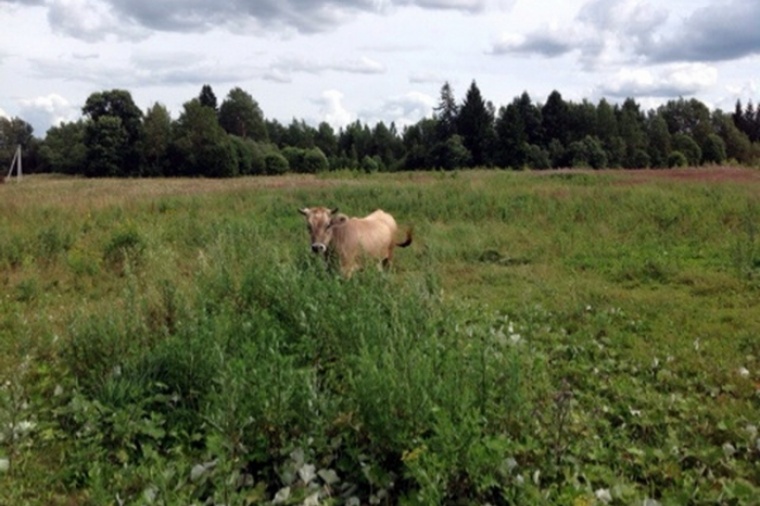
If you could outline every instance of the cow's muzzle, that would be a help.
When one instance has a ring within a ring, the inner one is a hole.
[[[313,252],[318,254],[323,253],[325,253],[326,249],[325,245],[321,243],[314,243],[310,246]]]

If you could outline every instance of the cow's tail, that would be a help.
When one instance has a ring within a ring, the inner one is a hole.
[[[399,247],[404,248],[409,246],[412,242],[412,228],[407,229],[406,238],[403,242],[399,243],[396,243],[396,246]]]

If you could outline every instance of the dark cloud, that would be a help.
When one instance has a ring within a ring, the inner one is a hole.
[[[88,42],[98,42],[110,37],[125,40],[138,40],[146,38],[149,34],[146,30],[128,19],[123,18],[108,4],[99,0],[82,0],[78,2],[68,2],[64,0],[49,0],[47,13],[48,21],[53,31]]]
[[[550,29],[546,27],[524,34],[508,36],[493,44],[490,53],[495,54],[533,54],[551,58],[561,56],[577,49],[583,67],[590,69],[606,64],[605,55],[616,55],[616,61],[630,63],[639,62],[660,63],[683,62],[728,61],[760,53],[760,31],[757,26],[760,15],[760,0],[732,0],[728,3],[716,1],[710,6],[696,10],[682,21],[669,19],[669,12],[662,6],[639,0],[593,0],[582,7],[575,19],[563,26]]]
[[[351,60],[331,61],[320,61],[293,57],[278,59],[266,65],[253,66],[237,62],[228,64],[220,63],[213,58],[191,51],[171,51],[146,54],[134,54],[129,61],[120,63],[104,61],[96,55],[74,55],[67,57],[29,59],[32,74],[40,78],[85,82],[100,88],[135,88],[143,86],[176,85],[200,85],[208,82],[210,75],[218,83],[236,83],[255,78],[284,83],[292,82],[295,74],[312,74],[317,75],[327,72],[338,72],[347,74],[370,75],[386,73],[383,63],[364,57]],[[76,65],[71,64],[71,59],[78,60]]]
[[[576,44],[568,38],[563,38],[558,34],[547,31],[537,31],[525,36],[505,39],[495,43],[489,53],[496,55],[505,54],[530,54],[542,56],[550,58],[560,56],[570,52],[577,48]]]
[[[201,32],[217,27],[240,27],[291,28],[300,32],[311,33],[325,30],[339,22],[347,16],[361,11],[376,10],[375,3],[370,0],[347,1],[343,0],[314,1],[304,0],[187,0],[180,3],[151,0],[110,0],[111,6],[122,16],[127,17],[137,24],[154,30],[188,32]]]
[[[0,0],[0,3],[16,4],[24,6],[31,6],[44,5],[46,0]]]
[[[73,3],[62,0],[9,0],[20,5],[47,5],[49,9],[49,21],[54,30],[72,37],[92,42],[102,40],[109,36],[125,39],[138,39],[147,37],[150,30],[173,32],[204,32],[216,28],[228,29],[235,32],[256,33],[262,30],[295,31],[302,33],[315,33],[328,31],[359,13],[380,13],[390,8],[401,6],[416,6],[427,9],[481,12],[489,0],[184,0],[180,2],[161,0],[83,0]]]
[[[385,67],[380,63],[365,57],[354,60],[348,60],[331,62],[291,57],[277,60],[272,64],[270,70],[284,74],[299,73],[319,74],[326,71],[333,71],[357,74],[380,74],[385,72]]]
[[[75,66],[65,59],[32,59],[30,63],[32,74],[40,78],[82,82],[91,84],[95,88],[103,89],[120,88],[131,89],[145,86],[174,85],[198,85],[208,82],[210,75],[218,83],[232,83],[244,81],[256,75],[256,71],[239,65],[229,66],[220,66],[210,60],[193,53],[180,54],[174,53],[168,55],[149,57],[136,57],[126,64],[111,64],[98,60],[91,61],[87,60],[81,61]]]
[[[645,58],[654,62],[692,61],[729,61],[747,56],[760,54],[760,31],[757,26],[760,19],[760,3],[756,0],[734,0],[729,3],[717,2],[713,5],[697,10],[671,35],[664,35],[658,40],[653,40],[643,48]]]
[[[629,36],[638,37],[645,36],[660,28],[667,21],[668,12],[660,6],[634,0],[593,0],[582,7],[577,16],[576,20],[602,32],[624,33]]]
[[[483,0],[420,0],[398,1],[392,2],[388,2],[400,5],[415,5],[424,8],[444,10],[455,10],[473,13],[481,12],[485,9],[487,2]]]

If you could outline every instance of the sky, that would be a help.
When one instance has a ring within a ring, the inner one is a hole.
[[[733,110],[737,101],[760,103],[760,0],[185,0],[0,0],[0,115],[24,119],[34,127],[34,135],[42,139],[51,126],[80,119],[82,106],[92,93],[116,89],[129,90],[136,105],[144,111],[156,103],[164,104],[175,119],[206,83],[211,86],[220,105],[232,88],[240,87],[255,99],[266,117],[288,125],[294,118],[315,126],[324,120],[337,129],[357,120],[370,125],[394,122],[398,129],[432,115],[446,81],[460,103],[474,81],[484,98],[498,109],[527,91],[534,103],[543,104],[552,91],[558,91],[565,100],[620,103],[631,96],[646,110],[680,97],[699,99],[711,109]]]

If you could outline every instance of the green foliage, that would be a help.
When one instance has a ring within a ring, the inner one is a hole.
[[[160,176],[168,172],[168,152],[172,134],[172,122],[171,117],[167,108],[161,104],[155,103],[146,113],[144,120],[144,139],[142,145],[142,154],[144,161],[144,175],[155,176]]]
[[[103,253],[104,260],[110,265],[119,271],[121,271],[130,265],[134,266],[140,262],[146,248],[145,241],[137,230],[132,227],[126,227],[113,232],[105,246]]]
[[[0,161],[12,157],[14,142],[25,146],[25,172],[47,171],[96,176],[196,176],[219,177],[266,173],[264,155],[249,150],[231,136],[262,145],[272,144],[289,159],[289,172],[316,173],[327,169],[316,148],[324,154],[329,169],[362,169],[362,161],[369,158],[379,161],[379,171],[451,169],[455,167],[548,168],[584,167],[665,168],[672,152],[680,151],[692,166],[723,163],[729,159],[745,165],[754,165],[760,157],[760,130],[754,105],[750,102],[744,109],[739,101],[733,114],[711,111],[697,99],[675,99],[645,113],[632,97],[613,105],[603,98],[596,105],[584,99],[579,102],[566,101],[558,91],[552,91],[542,104],[535,105],[526,91],[506,106],[497,106],[483,98],[474,80],[459,104],[449,83],[444,83],[432,117],[424,118],[398,132],[394,123],[377,122],[373,127],[358,120],[336,131],[324,121],[315,127],[296,117],[286,126],[275,119],[266,119],[256,100],[241,88],[233,87],[219,108],[212,87],[204,84],[198,97],[189,101],[179,118],[173,122],[164,107],[156,104],[143,115],[124,89],[92,93],[82,110],[86,121],[51,128],[47,139],[39,143],[31,135],[31,127],[20,118],[0,120]],[[206,111],[205,115],[192,111],[191,103]]]
[[[607,156],[598,138],[587,136],[582,140],[570,144],[568,148],[568,156],[571,158],[571,167],[588,167],[596,169],[603,169],[607,167]]]
[[[687,160],[689,166],[696,166],[700,165],[702,158],[702,151],[698,144],[690,135],[682,133],[676,133],[672,139],[674,151],[675,150],[683,154]]]
[[[709,134],[702,146],[702,163],[709,163],[720,164],[726,161],[727,156],[726,151],[726,144],[721,137],[716,134]]]
[[[40,156],[42,165],[41,169],[46,172],[55,172],[65,174],[79,174],[85,166],[87,154],[87,148],[84,142],[85,122],[81,121],[71,123],[63,122],[59,126],[51,127],[48,131],[44,143],[40,149]]]
[[[18,117],[12,118],[4,117],[0,117],[0,166],[9,168],[16,155],[17,148],[21,146],[27,173],[29,168],[29,161],[32,161],[32,169],[36,168],[34,163],[38,153],[38,143],[32,135],[33,128],[30,124]]]
[[[380,171],[380,163],[374,158],[366,156],[362,160],[360,166],[362,171],[366,173],[372,173]]]
[[[86,123],[84,140],[87,151],[85,175],[92,177],[101,176],[111,177],[116,176],[130,176],[138,174],[140,169],[140,142],[143,136],[142,111],[135,105],[129,91],[116,89],[107,91],[92,93],[81,110],[90,121]]]
[[[319,173],[328,170],[329,166],[327,158],[324,152],[319,148],[315,148],[307,149],[304,154],[303,163],[304,170],[308,173]]]
[[[230,177],[238,174],[239,166],[235,145],[229,138],[217,120],[215,110],[204,106],[196,99],[184,104],[184,110],[177,121],[173,134],[173,138],[169,148],[171,162],[176,173],[171,175],[200,175],[210,177]]]
[[[217,110],[217,99],[215,95],[211,86],[206,84],[202,86],[201,91],[198,98],[201,105],[207,107]]]
[[[434,146],[430,153],[430,162],[433,167],[445,170],[452,170],[469,166],[472,158],[472,156],[468,149],[464,146],[462,137],[456,134]]]
[[[490,165],[491,159],[490,153],[491,145],[494,141],[494,116],[493,111],[488,108],[474,80],[465,96],[463,103],[457,114],[457,132],[462,137],[464,145],[472,155],[471,163],[475,166],[485,166]]]
[[[263,114],[258,104],[250,94],[238,87],[234,87],[230,92],[219,108],[219,124],[227,133],[244,138],[248,138],[255,141],[264,142],[268,140],[267,130],[264,121]]]
[[[672,168],[673,167],[686,167],[689,165],[689,161],[683,153],[679,151],[672,151],[668,157],[667,166]]]
[[[125,154],[129,147],[127,134],[119,117],[107,115],[88,123],[85,129],[85,144],[87,148],[85,175],[89,177],[113,177],[129,175],[124,170],[126,161]]]
[[[267,153],[264,157],[265,174],[270,175],[278,175],[286,173],[289,169],[289,163],[287,158],[277,151],[272,151]]]

